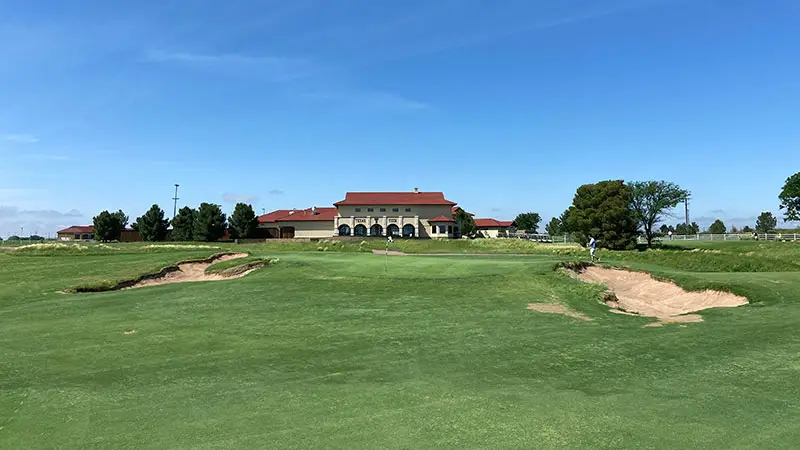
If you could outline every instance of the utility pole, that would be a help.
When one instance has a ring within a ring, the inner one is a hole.
[[[177,201],[179,200],[178,195],[178,190],[179,184],[175,184],[175,194],[173,198],[174,202],[173,215],[173,222],[175,218],[177,210]]]

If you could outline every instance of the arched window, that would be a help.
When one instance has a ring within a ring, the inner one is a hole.
[[[402,231],[402,236],[405,237],[414,237],[415,232],[415,228],[412,224],[407,224],[403,226]]]
[[[351,230],[349,225],[345,224],[339,226],[338,231],[340,236],[348,236],[351,234]]]
[[[387,234],[390,236],[395,236],[399,235],[400,231],[398,225],[394,224],[390,224],[387,228]]]
[[[382,236],[383,234],[383,227],[379,224],[374,224],[370,229],[370,235],[373,236]]]
[[[367,234],[367,230],[366,226],[362,224],[359,224],[355,226],[354,231],[354,235],[357,236],[366,236]]]

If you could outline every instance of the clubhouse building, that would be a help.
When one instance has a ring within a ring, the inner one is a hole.
[[[461,236],[460,226],[454,218],[457,208],[455,203],[446,199],[442,192],[421,192],[416,188],[410,192],[348,192],[343,200],[337,202],[331,207],[314,207],[302,210],[277,210],[258,217],[258,227],[263,237],[288,239],[295,238],[327,238],[339,236],[370,237],[395,236],[409,238],[457,238]]]

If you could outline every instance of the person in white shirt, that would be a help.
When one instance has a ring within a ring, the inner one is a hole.
[[[595,238],[593,236],[589,236],[590,239],[588,243],[588,246],[590,250],[590,255],[591,261],[595,261],[596,246],[597,242]]]

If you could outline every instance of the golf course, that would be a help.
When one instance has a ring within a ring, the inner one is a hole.
[[[385,240],[242,244],[40,244],[2,247],[0,261],[0,449],[47,449],[444,448],[795,448],[800,439],[800,242],[689,242],[643,251],[599,251],[600,266],[648,272],[655,282],[675,283],[689,292],[709,290],[745,299],[742,306],[696,310],[700,321],[660,324],[656,318],[609,310],[607,285],[583,281],[567,268],[589,260],[587,250],[575,246],[515,240],[463,240],[451,241],[397,240],[390,255],[374,254],[387,246]]]

